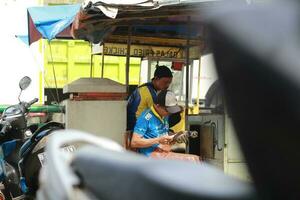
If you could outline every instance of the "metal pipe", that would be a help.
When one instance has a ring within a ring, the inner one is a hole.
[[[101,72],[101,78],[105,77],[104,76],[104,61],[105,63],[104,58],[104,49],[105,43],[103,43],[102,48],[103,46],[102,53],[102,61],[101,65],[102,63]]]
[[[197,97],[196,104],[197,108],[196,111],[197,109],[197,114],[201,113],[200,112],[200,107],[199,109],[200,105],[200,99],[199,101],[200,97],[200,86],[201,80],[200,82],[201,72],[201,56],[202,52],[201,51],[199,57],[198,72],[198,84],[197,93]]]
[[[130,24],[128,27],[128,33],[127,48],[126,63],[126,91],[128,95],[129,92],[129,75],[130,59],[130,53],[131,41],[132,27]]]
[[[190,16],[188,16],[187,24],[188,30],[187,40],[186,49],[186,90],[185,107],[185,129],[188,130],[190,129],[188,122],[188,115],[189,107],[188,109],[189,93],[189,57],[190,35],[191,28],[190,25]],[[186,147],[186,153],[189,153],[189,142],[188,140]]]
[[[147,81],[150,82],[152,77],[151,76],[151,68],[152,58],[150,59],[148,59],[148,70],[147,68],[148,72],[147,71],[148,74]]]
[[[37,112],[54,113],[60,113],[64,112],[65,107],[64,106],[56,105],[46,105],[42,106],[31,106],[29,110],[29,112],[37,113]],[[4,113],[2,112],[8,107],[10,106],[8,105],[0,105],[0,113]]]
[[[48,39],[48,44],[50,51],[51,61],[53,74],[55,83],[55,86],[57,98],[57,103],[58,103],[60,102],[58,90],[57,81],[55,72],[54,63],[53,56],[52,52],[51,43]]]
[[[190,24],[190,17],[189,15],[187,21],[188,33],[187,37],[186,52],[186,90],[185,107],[185,123],[187,126],[188,118],[187,120],[188,116],[188,110],[189,110],[188,106],[189,96],[189,53],[190,47],[189,49],[190,43],[190,33],[191,29]]]
[[[92,77],[93,65],[93,51],[92,53],[93,49],[92,43],[90,43],[91,47],[91,57],[90,70],[90,77]]]
[[[192,103],[192,92],[193,92],[192,88],[194,87],[193,83],[194,71],[194,66],[193,61],[192,59],[191,64],[189,70],[190,70],[189,77],[190,77],[189,80],[189,93],[188,102]]]

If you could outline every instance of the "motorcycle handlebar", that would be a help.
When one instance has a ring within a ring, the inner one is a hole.
[[[34,99],[28,102],[27,107],[27,108],[31,106],[33,104],[37,102],[38,102],[38,98],[34,98]]]

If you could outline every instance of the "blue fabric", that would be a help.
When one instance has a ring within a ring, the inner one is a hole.
[[[28,189],[25,178],[23,177],[21,177],[20,180],[20,184],[21,190],[23,193],[27,193],[28,191]]]
[[[135,126],[136,118],[136,112],[141,100],[141,98],[138,89],[137,89],[133,91],[133,92],[130,96],[128,100],[127,109],[127,130],[133,130],[134,126]]]
[[[38,140],[43,137],[47,135],[50,130],[51,132],[51,129],[47,129],[45,130],[41,131],[43,132],[38,133],[38,134],[35,139],[36,140]]]
[[[16,140],[11,140],[13,141],[8,141],[3,143],[1,146],[3,152],[4,158],[11,154],[14,150],[16,147]]]
[[[0,182],[2,182],[5,178],[5,163],[3,162],[6,162],[2,159],[0,159]]]
[[[73,22],[75,17],[78,12],[80,8],[80,4],[75,4],[73,5],[51,6],[38,7],[34,7],[28,8],[29,15],[30,15],[35,25],[37,30],[42,34],[43,38],[45,38],[49,40],[53,39],[58,34],[61,32]]]
[[[154,103],[156,100],[157,96],[156,89],[155,91],[154,87],[152,83],[147,83],[146,86],[147,86],[149,91],[150,91],[153,101]]]
[[[25,155],[24,154],[30,146],[32,143],[30,139],[26,139],[28,140],[22,145],[20,149],[19,154],[21,158]]]
[[[143,87],[147,87],[152,97],[153,101],[155,101],[157,96],[156,94],[156,90],[155,90],[153,85],[150,81],[149,83],[146,83],[140,86],[136,89],[133,92],[130,96],[128,100],[127,109],[127,130],[133,130],[137,119],[136,118],[136,113],[139,106],[141,102],[141,95],[139,91],[139,88]]]
[[[168,134],[169,129],[168,118],[166,117],[161,119],[155,115],[152,109],[146,109],[138,118],[134,129],[134,133],[139,134],[143,138],[147,139],[156,138],[166,134]],[[147,156],[151,156],[149,155],[157,148],[158,144],[155,144],[150,147],[144,148],[139,148],[138,151],[143,154]]]
[[[21,41],[27,45],[29,45],[29,39],[28,35],[16,35],[17,38],[21,40]]]
[[[36,143],[31,140],[33,139],[28,139],[21,147],[19,153],[19,154],[21,158],[25,157],[25,156],[28,152],[28,150],[32,150],[30,148],[33,143]],[[38,134],[35,139],[35,141],[37,141],[41,138],[48,134],[48,133],[50,129],[46,129],[39,133]]]

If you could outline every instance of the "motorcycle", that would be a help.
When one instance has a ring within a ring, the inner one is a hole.
[[[240,200],[244,199],[246,200],[255,199],[255,192],[251,184],[240,181],[225,175],[219,170],[205,164],[197,164],[183,161],[151,159],[125,150],[117,143],[108,139],[94,136],[80,131],[70,129],[57,131],[51,135],[46,147],[47,159],[46,165],[42,168],[39,179],[40,185],[36,196],[38,200],[74,200],[78,199],[91,200],[103,199],[108,200],[128,200],[135,199],[150,200],[154,199],[159,200],[169,199],[176,200],[201,200],[205,199],[216,200],[227,199]],[[75,151],[62,154],[60,148],[64,146],[79,143],[85,145],[77,146]]]
[[[54,122],[49,122],[39,128],[36,124],[27,126],[27,114],[28,116],[30,106],[38,101],[37,97],[28,102],[21,101],[20,98],[22,91],[26,89],[30,84],[32,80],[26,76],[20,80],[19,85],[21,90],[18,98],[20,103],[7,107],[2,114],[0,121],[1,128],[0,135],[0,180],[4,187],[3,192],[6,199],[26,199],[34,196],[38,186],[37,176],[42,165],[43,158],[41,158],[41,154],[43,153],[46,141],[48,136],[53,130],[62,129],[64,128],[62,124]]]

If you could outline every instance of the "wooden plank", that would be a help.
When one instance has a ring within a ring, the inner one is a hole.
[[[200,152],[201,156],[205,158],[214,159],[213,141],[213,131],[211,126],[203,126],[201,127],[200,136]]]
[[[75,101],[92,100],[123,100],[127,97],[127,93],[102,93],[94,92],[90,92],[88,93],[84,93],[72,94],[70,95],[70,99]]]
[[[179,46],[181,47],[186,46],[186,39],[163,38],[153,37],[135,36],[132,36],[131,39],[131,43],[134,44],[152,45],[165,46],[173,46],[177,47]],[[105,40],[106,42],[117,43],[127,43],[127,36],[119,35],[109,35]],[[203,46],[204,42],[200,39],[196,40],[195,39],[191,39],[190,42],[190,46]]]

